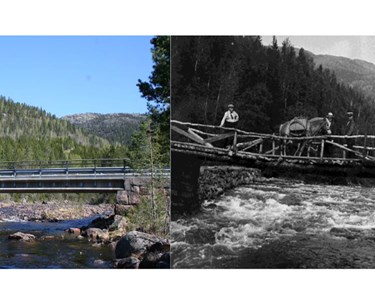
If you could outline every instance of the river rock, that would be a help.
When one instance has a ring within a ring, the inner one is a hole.
[[[79,228],[69,228],[67,231],[70,233],[77,235],[80,235],[81,233],[81,229]]]
[[[8,239],[20,240],[25,241],[32,241],[36,239],[36,237],[34,235],[26,233],[18,232],[13,234],[12,234],[8,236]]]
[[[122,231],[126,231],[127,229],[128,223],[127,225],[127,220],[125,217],[118,215],[114,215],[113,219],[113,223],[108,227],[109,231],[118,231],[118,230]]]
[[[114,215],[104,217],[100,217],[96,219],[95,219],[88,225],[82,228],[83,230],[87,230],[89,228],[94,228],[105,229],[111,231],[121,230],[122,231],[126,231],[127,225],[127,221],[125,217],[118,215],[116,215],[112,214]]]
[[[109,234],[107,230],[103,230],[98,228],[88,228],[85,233],[87,237],[93,241],[99,242],[101,241],[105,241],[109,240]]]
[[[126,258],[120,259],[115,260],[114,265],[115,268],[122,269],[138,269],[140,262],[140,260],[134,257],[130,257]]]
[[[166,251],[170,251],[170,245],[165,243],[158,242],[148,247],[148,248],[139,266],[140,269],[147,269],[164,268],[162,269],[170,268],[170,252],[166,252]]]
[[[103,260],[99,259],[98,259],[94,261],[93,264],[98,267],[105,267],[107,264],[107,262]]]
[[[51,235],[45,235],[47,236],[43,236],[39,239],[44,240],[51,240],[56,239],[56,237]]]
[[[139,266],[140,269],[155,269],[156,267],[156,265],[159,261],[163,254],[164,253],[154,252],[147,252],[140,263]]]
[[[164,253],[156,264],[155,268],[156,267],[158,269],[170,269],[170,263],[171,261],[170,256],[170,252],[166,252],[168,253]]]
[[[117,259],[126,258],[132,256],[140,256],[146,251],[148,247],[158,242],[162,242],[163,241],[159,238],[150,234],[145,233],[136,231],[133,231],[126,234],[120,239],[116,245],[115,251],[115,255]]]

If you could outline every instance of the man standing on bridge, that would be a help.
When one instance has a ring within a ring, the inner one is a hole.
[[[348,120],[346,125],[345,134],[347,136],[351,136],[354,134],[355,130],[355,123],[353,117],[353,112],[349,111],[348,113],[347,111]],[[346,140],[347,147],[352,150],[353,150],[353,146],[356,140],[349,138]],[[355,156],[353,153],[348,151],[348,153],[347,157],[350,158],[354,158]]]
[[[234,111],[234,106],[233,104],[229,104],[228,107],[228,111],[226,111],[221,122],[220,127],[235,128],[237,127],[238,122],[239,118],[238,114]],[[224,139],[224,143],[225,147],[227,147],[228,150],[229,148],[229,155],[233,155],[232,154],[231,146],[233,145],[233,139],[232,137]]]
[[[328,135],[332,135],[332,131],[333,113],[331,112],[329,112],[326,117],[325,120],[327,124],[326,129],[326,134]],[[332,156],[333,148],[331,144],[327,143],[326,144],[324,150],[324,156],[326,157],[330,157]],[[332,141],[332,139],[329,140]]]
[[[229,104],[228,107],[228,111],[226,111],[221,122],[220,127],[236,128],[238,123],[239,118],[238,114],[234,111],[234,106],[233,104]]]

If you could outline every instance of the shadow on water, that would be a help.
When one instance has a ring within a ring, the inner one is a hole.
[[[64,230],[71,227],[80,227],[89,223],[94,218],[88,218],[84,219],[56,222],[51,223],[47,222],[0,222],[0,268],[35,268],[39,269],[56,268],[110,268],[113,257],[113,252],[108,245],[98,246],[91,243],[86,239],[78,239],[77,236],[67,233]],[[30,233],[36,236],[36,240],[31,242],[24,241],[8,240],[9,235],[18,231],[26,233]]]

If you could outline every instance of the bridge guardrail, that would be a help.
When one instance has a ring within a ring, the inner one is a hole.
[[[166,177],[170,176],[170,169],[168,168],[151,170],[151,168],[137,169],[132,169],[127,165],[128,159],[87,159],[83,160],[73,160],[69,161],[65,160],[47,161],[10,161],[0,162],[0,177],[32,176],[64,175],[68,176],[71,175],[92,175],[94,176],[108,174],[121,174],[124,176],[135,174],[147,176],[159,176]]]

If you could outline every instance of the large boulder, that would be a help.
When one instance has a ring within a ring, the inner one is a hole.
[[[13,234],[12,234],[8,236],[8,239],[18,240],[27,241],[33,241],[37,238],[34,235],[26,233],[18,232]]]
[[[131,256],[140,257],[146,251],[148,247],[158,242],[163,242],[160,238],[146,233],[135,231],[131,231],[125,235],[120,239],[116,245],[115,251],[115,255],[117,259],[127,258]]]
[[[163,240],[165,241],[160,241],[155,243],[148,247],[140,264],[139,263],[139,268],[145,268],[149,269],[160,268],[170,268],[170,244],[168,240]]]
[[[99,217],[95,219],[86,226],[81,229],[86,230],[89,228],[94,228],[105,229],[110,231],[121,230],[125,231],[127,226],[127,221],[125,217],[118,215],[113,215],[103,217]]]

